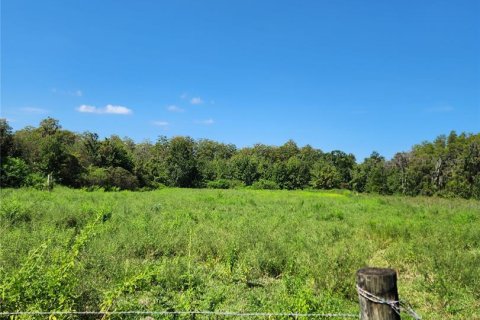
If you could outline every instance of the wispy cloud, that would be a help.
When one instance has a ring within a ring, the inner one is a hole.
[[[203,120],[199,120],[195,121],[195,123],[203,125],[212,125],[216,122],[214,120],[210,118],[210,119]]]
[[[130,109],[126,107],[117,105],[112,105],[110,104],[105,107],[105,113],[114,114],[120,114],[125,115],[133,113],[134,112]]]
[[[191,104],[195,105],[202,104],[204,101],[199,97],[193,97],[190,101]]]
[[[51,91],[55,94],[66,95],[80,97],[84,96],[82,90],[76,89],[78,90],[62,90],[55,88],[54,87]]]
[[[180,98],[183,100],[187,99],[188,95],[185,91],[184,94],[183,92],[180,96]]]
[[[184,112],[185,110],[175,105],[171,105],[167,107],[167,110],[171,112]]]
[[[40,108],[32,107],[24,107],[26,108],[21,108],[20,110],[25,113],[34,114],[45,114],[49,112],[48,110]]]
[[[425,110],[430,113],[446,113],[454,111],[454,108],[451,106],[450,106],[446,105],[448,106],[444,106],[428,108]]]
[[[104,108],[98,108],[94,106],[87,105],[83,105],[79,106],[76,110],[79,112],[86,113],[105,114],[109,114],[128,115],[133,113],[133,111],[132,110],[128,108],[123,106],[107,104]]]
[[[152,124],[156,126],[160,127],[165,130],[167,130],[170,125],[170,123],[166,121],[161,120],[159,121],[153,121]]]
[[[99,110],[94,106],[84,105],[82,105],[77,108],[77,111],[84,113],[98,113]]]

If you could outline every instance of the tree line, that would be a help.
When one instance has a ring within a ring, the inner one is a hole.
[[[29,126],[14,132],[5,119],[0,119],[0,187],[20,187],[27,186],[41,188],[49,175],[58,184],[78,188],[117,190],[155,189],[164,186],[203,188],[233,188],[245,186],[257,189],[346,189],[369,193],[437,196],[472,198],[480,199],[480,134],[454,133],[439,136],[433,141],[414,145],[409,152],[398,152],[389,161],[375,151],[361,163],[357,163],[354,155],[339,150],[324,152],[309,145],[301,147],[291,140],[280,146],[272,146],[261,144],[239,149],[234,144],[226,144],[206,139],[195,140],[189,137],[180,136],[169,138],[162,136],[154,143],[148,141],[136,143],[131,139],[115,135],[102,139],[94,132],[76,133],[63,129],[58,120],[49,117],[41,121],[38,127]]]

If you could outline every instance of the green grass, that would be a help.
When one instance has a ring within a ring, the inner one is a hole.
[[[147,192],[90,192],[57,188],[52,192],[7,189],[1,191],[0,226],[0,311],[29,310],[210,310],[264,312],[327,312],[358,313],[355,285],[355,271],[365,266],[390,267],[398,271],[400,297],[409,301],[424,319],[480,319],[480,202],[455,199],[390,197],[354,194],[347,192],[169,189]]]

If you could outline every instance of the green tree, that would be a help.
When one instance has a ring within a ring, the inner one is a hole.
[[[151,152],[151,156],[145,164],[145,169],[149,176],[151,181],[149,183],[154,186],[163,185],[170,185],[171,181],[169,177],[169,170],[167,160],[169,156],[169,147],[170,143],[168,139],[164,136],[159,136],[156,142],[150,150]]]
[[[38,130],[42,136],[50,136],[54,135],[62,128],[58,120],[50,117],[46,117],[48,118],[44,119],[40,122]]]
[[[281,189],[287,189],[289,184],[289,176],[287,167],[285,162],[283,161],[278,161],[273,164],[271,171],[271,180],[277,184]]]
[[[98,134],[90,132],[85,132],[78,138],[77,149],[76,153],[80,162],[84,167],[93,166],[101,166],[102,161],[100,152],[101,142],[99,138]]]
[[[234,156],[230,159],[231,169],[232,167],[233,178],[242,181],[245,185],[249,186],[259,178],[258,167],[258,160],[255,156],[250,156],[244,153],[241,153]]]
[[[30,170],[27,164],[20,158],[9,157],[1,163],[0,168],[0,187],[20,187],[24,185],[29,174]]]
[[[109,138],[106,138],[101,144],[97,152],[100,154],[100,167],[120,167],[125,169],[131,172],[133,169],[133,164],[132,157],[123,141],[117,135],[113,135]]]
[[[315,163],[311,171],[311,184],[313,188],[320,189],[326,189],[339,188],[342,181],[342,177],[335,166],[331,162],[324,160],[320,160]]]
[[[348,154],[339,150],[335,150],[330,152],[323,155],[327,162],[329,162],[334,165],[337,171],[340,176],[340,183],[339,187],[348,188],[350,182],[352,178],[352,172],[356,162],[355,156],[352,154]]]
[[[480,192],[479,185],[480,179],[480,133],[476,136],[471,138],[471,142],[469,143],[468,148],[465,153],[466,153],[463,160],[463,166],[465,174],[464,174],[467,181],[471,190],[471,195],[477,195],[477,199]]]
[[[236,146],[229,144],[229,145],[221,143],[206,139],[200,139],[195,145],[195,154],[197,161],[198,170],[200,175],[204,181],[210,181],[218,179],[217,170],[218,161],[230,159],[234,155],[236,151]]]
[[[311,169],[316,161],[320,160],[323,154],[322,150],[314,149],[311,145],[307,145],[299,149],[300,150],[298,156],[299,159],[304,163]]]
[[[140,186],[155,187],[155,177],[153,173],[154,159],[154,146],[150,141],[146,141],[135,145],[132,154],[133,168],[134,166],[133,173],[137,177]]]
[[[288,160],[286,164],[287,176],[287,180],[284,185],[284,188],[292,190],[293,189],[299,189],[303,188],[309,184],[310,178],[310,170],[306,162],[301,161],[297,156],[293,156]]]
[[[40,161],[40,149],[39,142],[41,141],[42,137],[36,128],[29,126],[15,132],[13,140],[14,146],[13,148],[16,150],[16,154],[26,162],[33,171],[38,171],[38,164]]]
[[[5,159],[7,156],[11,156],[13,153],[13,135],[11,126],[8,123],[6,119],[2,118],[0,118],[0,163],[2,163],[4,158]]]
[[[391,161],[388,162],[387,165],[388,186],[391,191],[396,193],[407,194],[407,170],[409,165],[410,157],[410,153],[400,152],[395,154]]]
[[[385,159],[376,152],[373,152],[370,156],[364,160],[364,162],[354,168],[352,179],[352,185],[353,189],[359,192],[369,192],[385,194],[385,193],[389,193],[388,186],[387,174],[385,166]]]
[[[195,144],[193,139],[189,137],[173,137],[169,143],[166,161],[170,183],[172,186],[181,187],[193,187],[199,182],[199,178],[194,151],[194,146]]]
[[[277,149],[277,159],[283,161],[287,161],[292,157],[297,155],[300,151],[297,144],[292,140],[289,140]]]

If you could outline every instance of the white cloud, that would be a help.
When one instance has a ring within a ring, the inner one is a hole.
[[[44,109],[33,107],[24,107],[26,108],[21,108],[21,112],[22,111],[26,113],[33,114],[45,114],[49,112],[49,111]]]
[[[132,112],[132,110],[126,107],[122,106],[118,106],[109,104],[105,108],[105,113],[112,114],[120,114],[124,115],[131,114]]]
[[[180,97],[182,100],[186,99],[188,96],[188,94],[184,92],[184,93],[181,94]]]
[[[153,124],[157,126],[164,127],[169,126],[169,123],[166,121],[154,121]]]
[[[215,123],[215,121],[214,120],[210,118],[211,119],[201,120],[196,121],[197,124],[206,125],[211,125]]]
[[[193,97],[190,101],[190,103],[195,105],[202,104],[204,101],[199,97]]]
[[[175,105],[171,105],[167,107],[167,110],[171,112],[184,112],[185,110]]]
[[[85,113],[98,113],[98,111],[96,107],[94,106],[84,105],[82,105],[77,108],[77,111]]]
[[[168,129],[170,125],[170,123],[166,121],[161,120],[159,121],[153,121],[152,124],[161,128],[164,130],[168,130]]]
[[[108,104],[103,108],[98,108],[94,106],[87,105],[83,105],[79,106],[76,110],[79,112],[85,113],[106,114],[114,114],[127,115],[133,113],[133,111],[127,107],[115,105]]]

